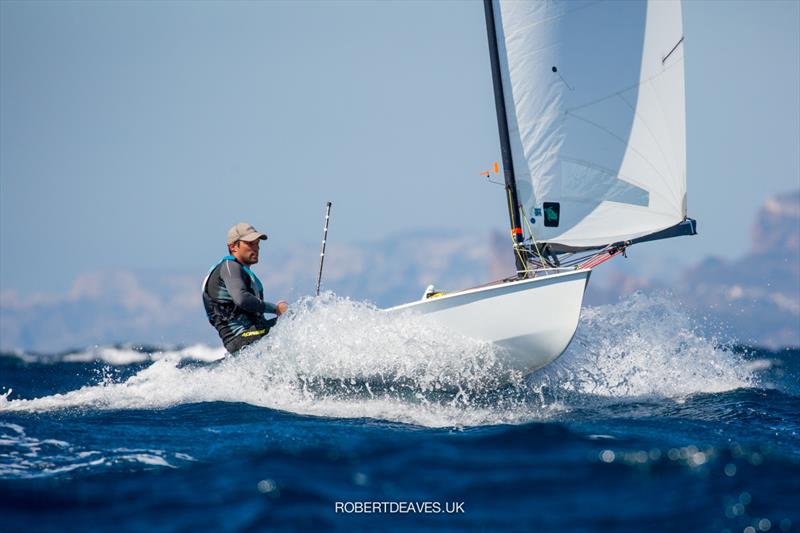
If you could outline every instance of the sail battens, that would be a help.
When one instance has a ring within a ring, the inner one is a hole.
[[[579,0],[519,2],[492,0],[510,149],[519,200],[531,240],[575,247],[599,246],[620,240],[642,237],[676,225],[685,218],[685,119],[682,15],[680,1]]]

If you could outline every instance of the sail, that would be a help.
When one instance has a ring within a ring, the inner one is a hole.
[[[682,17],[679,0],[631,1],[561,0],[511,1],[492,0],[511,152],[526,234],[540,241],[568,247],[597,247],[654,233],[682,222],[686,214],[685,115]]]

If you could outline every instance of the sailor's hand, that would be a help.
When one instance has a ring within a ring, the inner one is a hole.
[[[276,304],[277,312],[277,316],[279,316],[286,312],[288,309],[288,303],[285,301],[280,301]]]

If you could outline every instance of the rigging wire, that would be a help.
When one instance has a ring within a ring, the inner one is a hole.
[[[546,264],[545,260],[541,252],[530,224],[528,216],[523,204],[519,206],[522,211],[524,221],[530,235],[531,240],[534,246],[534,248],[539,258],[540,262],[543,266]]]
[[[523,272],[525,273],[526,277],[529,271],[527,267],[527,262],[520,251],[519,243],[517,242],[513,228],[511,232],[511,237],[513,246],[515,253],[519,259],[524,268]],[[506,187],[507,196],[509,208],[509,212],[511,212],[513,208],[511,191],[509,187]]]

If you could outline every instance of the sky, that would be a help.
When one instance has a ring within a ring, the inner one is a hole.
[[[318,248],[326,200],[333,203],[329,244],[385,239],[409,229],[465,229],[483,240],[490,229],[507,229],[503,191],[478,175],[500,157],[482,5],[477,1],[345,2],[18,2],[0,1],[0,289],[24,293],[65,291],[81,272],[120,268],[204,271],[224,253],[225,232],[235,222],[248,221],[271,236],[265,251],[295,243]],[[800,188],[800,1],[684,1],[687,122],[688,212],[699,221],[699,236],[643,245],[636,253],[689,265],[710,254],[732,259],[746,252],[756,211],[770,195]]]

